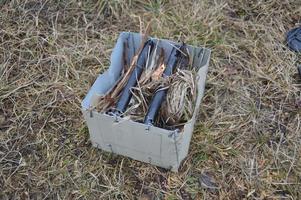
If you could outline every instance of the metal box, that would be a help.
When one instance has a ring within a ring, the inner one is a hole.
[[[169,169],[173,171],[178,171],[181,161],[187,156],[190,142],[202,98],[204,94],[205,83],[210,57],[210,49],[188,46],[190,55],[193,56],[193,60],[192,67],[199,67],[197,80],[198,88],[198,95],[194,113],[192,117],[184,126],[183,131],[171,131],[156,127],[150,127],[144,124],[133,121],[123,118],[117,118],[104,113],[100,113],[92,109],[93,102],[98,97],[107,93],[114,85],[119,78],[122,70],[124,57],[123,50],[125,47],[124,43],[127,42],[128,46],[127,59],[129,63],[140,46],[141,35],[137,33],[122,32],[119,37],[111,55],[111,64],[107,71],[100,75],[95,82],[82,102],[82,111],[88,126],[91,141],[93,146],[109,152],[115,153],[158,166]],[[158,45],[163,48],[168,56],[172,48],[171,44],[175,45],[176,43],[166,40],[159,40],[154,38]]]

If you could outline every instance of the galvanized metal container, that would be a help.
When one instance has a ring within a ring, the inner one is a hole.
[[[190,54],[193,58],[193,67],[198,68],[197,86],[198,90],[198,95],[194,113],[192,117],[184,126],[183,131],[171,131],[156,127],[151,127],[144,124],[121,118],[114,117],[106,114],[98,112],[91,108],[95,101],[98,97],[107,93],[114,85],[119,78],[122,70],[124,56],[123,51],[125,47],[124,42],[127,42],[128,46],[127,60],[129,64],[139,47],[141,39],[141,35],[137,33],[122,32],[120,35],[111,55],[111,64],[108,70],[99,76],[82,102],[82,111],[88,126],[91,141],[94,147],[110,152],[130,157],[131,158],[175,171],[178,171],[181,161],[187,156],[190,142],[198,112],[201,104],[201,100],[204,94],[205,83],[210,57],[210,50],[205,48],[188,46]],[[171,51],[172,46],[177,43],[166,40],[159,40],[154,38],[167,54]]]

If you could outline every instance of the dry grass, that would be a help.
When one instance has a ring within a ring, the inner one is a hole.
[[[137,198],[154,199],[301,199],[301,126],[300,111],[301,107],[300,80],[296,75],[295,63],[300,61],[301,56],[289,51],[284,42],[284,36],[287,30],[300,24],[301,8],[300,1],[281,0],[251,1],[244,0],[190,1],[152,1],[148,0],[114,1],[37,1],[1,0],[0,25],[0,186],[0,199],[133,199]],[[120,31],[138,31],[153,18],[153,27],[152,36],[177,40],[184,38],[188,44],[207,46],[213,50],[207,85],[199,120],[192,141],[188,157],[177,174],[123,157],[109,154],[91,147],[88,137],[88,132],[80,111],[80,103],[94,78],[107,67],[110,53]],[[210,177],[216,187],[208,189],[200,181],[200,177]]]

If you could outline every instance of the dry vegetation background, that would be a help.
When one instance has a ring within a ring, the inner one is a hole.
[[[301,1],[279,0],[250,1],[246,0],[163,1],[139,0],[124,1],[118,0],[111,1],[95,0],[82,1],[70,0],[36,1],[0,0],[0,195],[0,199],[175,199],[301,199],[301,105],[300,84],[295,65],[301,61],[301,56],[289,51],[284,42],[285,34],[289,29],[301,24]],[[91,147],[87,129],[80,111],[80,103],[95,78],[108,67],[110,54],[120,31],[138,32],[153,18],[151,36],[176,40],[184,39],[189,44],[209,47],[213,50],[207,82],[206,91],[198,123],[194,133],[188,157],[177,174],[123,157],[109,154]],[[215,188],[208,189],[204,183],[204,176],[210,179]]]

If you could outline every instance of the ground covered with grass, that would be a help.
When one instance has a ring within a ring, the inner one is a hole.
[[[301,193],[301,81],[297,75],[296,64],[301,61],[301,56],[289,50],[285,44],[285,34],[289,29],[300,25],[301,13],[301,1],[279,0],[253,1],[242,0],[190,1],[169,0],[163,1],[138,0],[124,1],[119,0],[109,1],[98,0],[78,1],[38,1],[0,0],[0,27],[0,199],[204,199],[301,199]],[[127,158],[106,153],[91,146],[87,129],[80,110],[80,103],[95,78],[108,67],[110,54],[120,31],[140,32],[152,19],[151,36],[179,41],[184,39],[188,44],[212,48],[212,54],[204,99],[187,158],[183,163],[179,173],[175,173]]]

